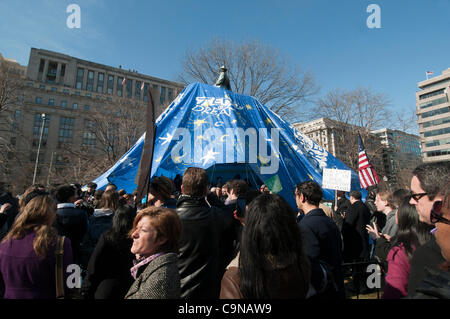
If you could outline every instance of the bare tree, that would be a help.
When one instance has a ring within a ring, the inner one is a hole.
[[[412,134],[418,134],[418,129],[419,127],[417,121],[417,117],[415,108],[412,108],[408,110],[399,110],[392,114],[390,118],[391,120],[390,126],[395,129]]]
[[[338,145],[340,152],[337,156],[339,158],[350,167],[354,169],[358,169],[358,142],[357,137],[359,133],[364,143],[366,152],[374,165],[376,171],[379,175],[384,174],[384,169],[382,161],[382,155],[384,151],[384,146],[380,143],[380,139],[369,132],[382,127],[388,123],[389,106],[390,100],[383,94],[375,93],[365,87],[352,90],[342,90],[338,89],[331,91],[317,101],[317,105],[312,109],[315,116],[327,118],[332,120],[334,142]]]
[[[389,111],[388,107],[390,103],[389,99],[384,94],[372,92],[369,88],[359,88],[354,90],[338,90],[331,91],[324,97],[319,99],[316,106],[313,110],[316,115],[332,119],[343,123],[346,125],[353,125],[369,132],[376,129],[380,128],[388,123]]]
[[[292,118],[299,116],[301,107],[309,103],[318,90],[314,77],[310,72],[304,72],[297,66],[292,65],[274,49],[259,42],[255,41],[236,43],[215,38],[204,47],[195,51],[187,51],[183,63],[183,69],[179,80],[187,84],[194,81],[198,81],[209,84],[214,84],[217,78],[219,67],[223,65],[227,66],[231,87],[234,92],[252,96],[281,116]]]
[[[7,63],[2,63],[0,66],[0,113],[4,111],[9,109],[16,104],[19,98],[22,93],[24,87],[24,83],[19,74],[15,72],[13,68],[10,68]]]
[[[54,168],[51,172],[53,183],[67,183],[76,181],[83,184],[93,180],[108,169],[117,162],[122,155],[130,149],[145,131],[145,115],[146,110],[144,105],[138,102],[127,99],[121,99],[112,103],[106,104],[102,107],[92,109],[90,119],[84,120],[84,129],[80,132],[81,136],[82,144],[78,146],[69,144],[61,145],[58,157],[60,160],[55,163]]]

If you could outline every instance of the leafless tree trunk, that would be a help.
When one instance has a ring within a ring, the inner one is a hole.
[[[0,65],[0,113],[9,109],[16,104],[24,87],[24,83],[18,74],[12,72],[8,65],[4,63]]]
[[[380,178],[384,171],[382,163],[382,154],[384,148],[379,139],[369,132],[382,127],[388,123],[389,112],[388,108],[389,100],[385,95],[376,93],[366,88],[359,88],[354,90],[334,90],[318,100],[317,104],[313,109],[315,116],[327,118],[333,120],[333,130],[335,142],[341,150],[340,154],[335,155],[353,169],[358,169],[358,144],[357,135],[360,134],[364,144],[366,152]]]
[[[213,85],[217,79],[219,67],[223,65],[227,66],[231,87],[234,92],[252,96],[281,116],[292,119],[301,115],[301,107],[309,103],[318,90],[314,77],[310,72],[302,71],[297,67],[292,65],[275,50],[256,41],[237,43],[218,39],[214,39],[203,48],[193,51],[187,51],[183,63],[183,69],[179,80],[187,84],[196,81]]]

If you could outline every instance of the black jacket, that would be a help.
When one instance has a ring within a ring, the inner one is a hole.
[[[200,198],[183,195],[177,200],[177,212],[181,219],[182,227],[182,231],[179,243],[179,256],[178,264],[181,282],[181,298],[200,299],[210,298],[215,299],[219,298],[221,276],[224,272],[220,265],[221,261],[220,247],[224,232],[229,228],[232,222],[232,217],[221,209],[216,207],[210,207],[204,198]]]
[[[338,228],[334,222],[324,213],[322,209],[314,209],[306,214],[299,223],[304,239],[304,246],[306,254],[309,258],[312,266],[312,275],[311,282],[317,291],[320,289],[323,278],[323,272],[318,262],[324,262],[331,266],[334,279],[338,289],[338,294],[340,298],[345,299],[344,280],[341,266],[342,264],[342,242],[341,235]]]
[[[408,282],[408,296],[412,296],[415,292],[418,285],[425,277],[425,267],[436,270],[440,267],[439,266],[446,260],[442,257],[440,248],[438,245],[434,236],[432,236],[428,242],[421,246],[416,249],[411,260],[410,266],[410,270]]]
[[[111,228],[113,221],[113,214],[106,215],[102,215],[101,213],[97,215],[97,209],[89,220],[89,226],[85,236],[84,236],[81,247],[81,263],[84,268],[86,268],[89,260],[100,238],[103,233]]]
[[[423,281],[418,285],[416,290],[412,297],[414,299],[450,299],[450,272],[426,267],[424,270],[425,275]]]
[[[75,263],[80,263],[80,245],[87,230],[88,226],[88,218],[87,213],[83,210],[78,208],[72,207],[65,207],[63,208],[58,208],[56,213],[56,217],[55,226],[60,236],[64,236],[68,237],[71,241],[73,254],[73,258]]]
[[[4,213],[6,217],[5,221],[7,225],[7,232],[11,228],[19,211],[19,209],[18,200],[12,196],[9,192],[4,192],[0,191],[0,206],[1,206],[6,203],[12,204],[11,205],[11,207],[7,210]],[[1,226],[0,224],[0,230],[1,228],[2,224]]]
[[[111,240],[104,233],[100,238],[90,259],[87,269],[87,274],[83,281],[82,288],[82,293],[85,299],[123,299],[134,281],[133,277],[131,276],[130,269],[133,265],[134,256],[131,252],[132,241],[130,238],[126,238]]]
[[[369,210],[365,204],[361,201],[357,201],[351,205],[345,216],[343,224],[342,232],[344,243],[344,261],[355,261],[368,260],[370,252],[369,241],[369,237],[365,226],[369,223],[371,215]]]

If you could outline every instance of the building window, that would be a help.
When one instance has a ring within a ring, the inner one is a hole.
[[[164,104],[165,102],[165,96],[166,88],[161,86],[160,95],[160,104]]]
[[[448,118],[439,119],[423,123],[423,128],[427,128],[428,127],[440,125],[448,123],[450,123],[450,117],[446,117]]]
[[[42,97],[36,97],[35,103],[38,104],[42,104]]]
[[[98,93],[103,93],[104,77],[104,73],[98,73],[97,90]]]
[[[441,150],[438,150],[425,153],[427,154],[427,157],[433,157],[437,156],[450,155],[450,149],[445,149]]]
[[[72,118],[61,117],[60,121],[60,125],[58,141],[58,147],[61,147],[62,144],[67,143],[71,143],[72,141],[73,128],[74,124],[74,119]]]
[[[86,86],[86,90],[89,91],[93,91],[94,79],[94,71],[89,70],[88,73],[87,81]]]
[[[96,140],[95,134],[90,132],[83,132],[82,142],[82,146],[84,146],[93,149],[95,148]]]
[[[450,109],[448,107],[444,107],[436,110],[426,112],[421,114],[421,117],[424,118],[430,117],[433,116],[450,112]]]
[[[17,132],[19,129],[19,124],[21,115],[21,111],[19,110],[15,110],[13,119],[11,127],[11,131],[17,133]]]
[[[422,103],[419,105],[421,109],[427,108],[436,105],[448,102],[446,97],[443,98],[441,98],[434,100],[428,102]]]
[[[123,87],[122,83],[123,81],[123,77],[117,77],[117,96],[121,97],[123,94]]]
[[[40,85],[40,87],[38,88],[45,90],[46,86],[44,85]]]
[[[132,84],[133,80],[129,79],[126,81],[127,97],[127,98],[131,98],[132,96]]]
[[[67,106],[67,101],[63,100],[62,100],[60,105],[61,107],[66,108]]]
[[[440,135],[446,134],[450,133],[450,127],[446,127],[448,128],[445,128],[434,130],[427,132],[424,133],[424,137],[428,137]]]
[[[446,139],[434,140],[425,144],[427,146],[425,147],[430,147],[442,145],[450,144],[450,138],[448,138]]]
[[[50,106],[54,106],[54,99],[53,98],[49,98],[48,106],[49,105]]]
[[[114,77],[113,75],[108,75],[107,88],[107,93],[109,94],[113,94]]]
[[[84,73],[84,69],[82,68],[78,68],[77,70],[76,87],[78,89],[82,89],[83,85]]]
[[[442,89],[424,94],[419,97],[420,100],[432,97],[432,96],[439,95],[444,93],[445,89],[444,88]]]
[[[40,113],[36,113],[35,116],[34,120],[33,133],[33,138],[32,145],[34,146],[38,146],[41,132],[42,122],[42,118]],[[46,114],[43,133],[42,138],[41,146],[45,146],[47,141],[49,124],[50,124],[50,115]]]
[[[63,89],[63,93],[68,94],[70,93],[70,90],[68,89]]]
[[[172,88],[168,88],[168,102],[171,103],[173,99],[173,90]]]
[[[91,93],[86,93],[85,95],[86,97],[91,98],[92,97]]]
[[[73,103],[72,108],[73,110],[77,110],[78,108],[78,104],[77,103]]]
[[[65,76],[65,70],[66,66],[67,65],[63,64],[61,66],[60,76],[63,77]]]
[[[48,71],[46,75],[47,82],[50,83],[55,83],[56,79],[57,69],[57,62],[55,62],[49,61],[48,67]]]
[[[57,92],[58,90],[58,88],[56,87],[52,87],[51,90],[53,92]]]
[[[141,97],[141,86],[142,82],[140,81],[135,81],[135,98],[140,99]]]
[[[89,105],[85,105],[84,108],[85,111],[89,111],[90,110],[90,106]]]
[[[144,84],[143,100],[146,102],[148,101],[148,94],[149,84],[147,83]]]
[[[39,68],[39,72],[43,72],[44,71],[45,61],[46,60],[42,59],[41,58]]]

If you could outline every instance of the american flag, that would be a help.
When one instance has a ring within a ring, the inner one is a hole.
[[[428,75],[432,75],[434,73],[431,71],[426,71],[427,76]]]
[[[359,176],[360,184],[362,188],[367,188],[370,186],[378,184],[380,180],[372,166],[368,158],[363,145],[362,140],[359,134],[358,135],[359,160]]]

